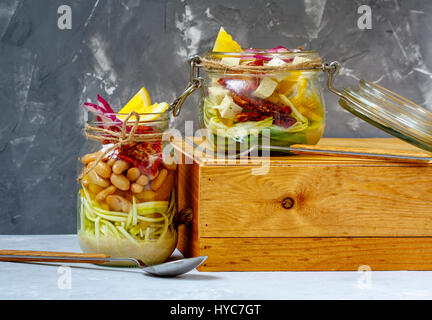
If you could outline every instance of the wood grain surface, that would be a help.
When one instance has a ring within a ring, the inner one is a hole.
[[[209,256],[199,270],[202,271],[345,271],[370,270],[374,271],[393,270],[432,270],[432,238],[425,238],[202,238],[198,254]]]
[[[199,184],[199,228],[201,237],[327,237],[350,236],[432,236],[432,167],[360,167],[316,166],[288,167],[272,166],[266,175],[252,175],[249,167],[212,167],[206,166],[201,168]],[[290,210],[283,207],[283,201],[288,198],[293,200],[293,206]]]
[[[178,165],[178,198],[177,205],[179,211],[189,208],[193,208],[193,217],[191,222],[186,225],[179,225],[179,234],[177,246],[185,257],[198,256],[200,239],[199,238],[199,219],[200,221],[199,212],[199,166],[188,164]]]

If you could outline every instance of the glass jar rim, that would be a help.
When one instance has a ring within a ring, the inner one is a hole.
[[[103,115],[94,115],[91,119],[89,118],[87,122],[94,125],[98,125],[121,126],[129,113],[106,113]],[[170,111],[168,110],[163,112],[157,113],[137,113],[139,117],[139,125],[151,125],[166,124],[170,122]],[[128,119],[127,124],[132,126],[136,121],[134,116],[132,115],[130,119]]]
[[[250,72],[254,74],[263,72],[270,73],[288,72],[298,70],[316,70],[322,68],[322,59],[318,52],[314,51],[300,51],[300,50],[292,52],[268,52],[267,49],[250,49],[258,51],[242,52],[222,52],[208,51],[200,62],[200,66],[204,67],[206,71],[211,71],[220,72],[221,70],[225,73],[232,71],[235,72]],[[257,60],[263,60],[268,62],[276,58],[283,60],[285,64],[276,63],[275,65],[265,63],[262,65],[244,64],[241,61],[245,62]],[[224,58],[228,58],[239,59],[241,63],[235,63],[233,64],[224,62]]]
[[[237,54],[239,55],[247,53],[266,53],[270,55],[279,54],[283,54],[281,55],[288,54],[286,55],[293,54],[305,53],[314,54],[319,54],[318,51],[312,50],[287,49],[292,51],[288,52],[271,52],[267,51],[272,49],[269,48],[250,48],[245,50],[255,50],[253,51],[230,52],[223,52],[210,50],[206,53],[223,54]]]
[[[167,110],[163,112],[148,113],[144,113],[136,112],[141,118],[141,116],[152,115],[169,115],[170,112],[171,111]],[[116,116],[120,115],[121,116],[125,116],[129,115],[129,113],[125,113],[115,112],[113,113],[106,113],[103,115],[112,116]]]
[[[205,55],[206,58],[210,58],[214,56],[225,56],[236,57],[253,56],[257,55],[262,56],[275,57],[279,56],[286,57],[290,57],[298,55],[307,56],[312,56],[321,57],[318,51],[311,50],[307,50],[289,49],[294,51],[288,52],[267,52],[271,49],[261,48],[249,48],[252,50],[257,50],[255,51],[229,52],[208,51]]]

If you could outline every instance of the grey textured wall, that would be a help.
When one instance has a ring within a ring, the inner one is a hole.
[[[45,233],[74,233],[76,228],[75,195],[76,157],[84,138],[81,132],[84,123],[83,113],[80,104],[87,99],[94,99],[99,92],[115,106],[123,105],[143,84],[148,88],[154,100],[170,101],[185,88],[188,75],[187,56],[209,50],[221,24],[245,47],[303,46],[320,52],[326,61],[337,60],[343,63],[344,69],[336,82],[340,85],[354,82],[359,78],[366,78],[396,91],[429,108],[432,104],[432,2],[427,0],[358,1],[314,0],[295,1],[197,0],[173,1],[103,0],[0,0],[0,234]],[[338,108],[336,97],[326,92],[327,120],[326,136],[349,137],[385,136],[381,132]],[[357,9],[363,3],[372,7],[373,21],[372,30],[358,30],[357,25]],[[57,26],[57,9],[62,3],[72,7],[72,30],[59,30]],[[196,118],[196,97],[186,105],[177,124],[181,128],[182,120]]]

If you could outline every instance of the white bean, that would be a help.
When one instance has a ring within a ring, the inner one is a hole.
[[[110,180],[113,185],[119,189],[123,191],[125,191],[129,190],[130,186],[130,182],[127,178],[126,176],[119,174],[112,174]]]

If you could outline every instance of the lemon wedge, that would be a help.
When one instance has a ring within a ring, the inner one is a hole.
[[[217,38],[214,44],[213,51],[216,52],[243,52],[242,48],[241,47],[237,42],[233,40],[231,35],[230,35],[225,31],[223,27],[221,27],[218,34]]]
[[[142,87],[135,95],[119,112],[120,113],[128,114],[132,111],[135,111],[139,113],[144,113],[146,112],[142,112],[145,108],[151,105],[151,101],[150,96],[148,92],[145,88],[146,87]],[[120,118],[124,118],[127,116],[120,116]]]
[[[162,103],[156,103],[146,107],[144,112],[139,112],[142,113],[148,113],[145,115],[140,115],[140,121],[151,121],[156,119],[161,115],[159,114],[165,112],[168,108],[168,103],[164,102],[160,102]]]
[[[147,106],[145,106],[139,109],[131,110],[128,112],[134,111],[140,114],[140,122],[143,121],[152,121],[156,119],[160,116],[161,113],[165,112],[168,108],[168,103],[164,102],[160,103],[155,103],[151,105]],[[118,115],[118,119],[119,117],[122,121],[123,120],[127,117],[127,114],[123,115]],[[133,122],[136,118],[133,116],[129,118],[128,122]]]
[[[150,96],[147,90],[143,86],[136,94],[119,112],[119,113],[123,115],[118,115],[118,119],[124,120],[131,111],[134,111],[140,114],[140,121],[150,121],[154,120],[159,117],[160,113],[162,113],[166,111],[168,107],[168,103],[164,102],[151,104]],[[128,120],[134,120],[134,117],[132,117]]]

